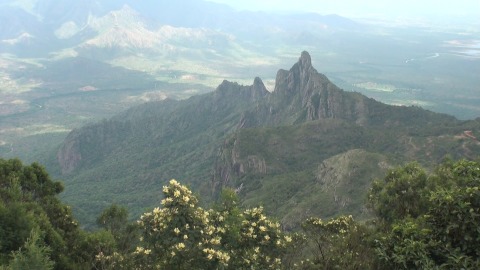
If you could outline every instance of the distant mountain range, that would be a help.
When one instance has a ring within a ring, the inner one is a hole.
[[[58,153],[57,158],[67,185],[65,200],[75,206],[80,219],[90,221],[103,208],[113,202],[126,205],[137,214],[158,202],[162,185],[172,178],[188,183],[194,191],[213,202],[223,187],[235,188],[246,205],[263,204],[266,210],[280,218],[285,226],[292,228],[306,216],[333,216],[339,213],[362,214],[365,193],[372,179],[380,176],[390,167],[411,160],[417,160],[426,165],[439,161],[445,156],[475,158],[480,149],[480,143],[474,136],[480,132],[480,121],[460,121],[451,116],[435,113],[416,107],[394,106],[386,105],[355,92],[345,92],[332,83],[326,76],[317,72],[308,53],[304,52],[290,70],[278,70],[274,92],[268,92],[260,78],[255,78],[253,85],[245,86],[225,80],[214,92],[179,101],[169,99],[135,107],[113,118],[72,131],[67,137]]]
[[[101,1],[97,0],[77,1],[68,0],[62,1],[45,0],[19,1],[0,1],[0,47],[2,51],[14,52],[20,55],[26,54],[25,50],[29,49],[28,55],[39,57],[62,49],[73,48],[79,52],[86,48],[124,48],[138,49],[152,48],[163,49],[168,48],[168,41],[183,43],[187,40],[191,43],[204,43],[213,48],[224,46],[229,37],[227,33],[234,33],[238,38],[252,37],[251,29],[255,29],[258,38],[267,38],[273,34],[277,35],[283,31],[286,35],[302,26],[320,27],[326,30],[359,28],[360,25],[348,19],[334,15],[324,16],[313,14],[306,16],[278,15],[253,12],[238,12],[224,5],[199,0],[171,1],[164,0],[158,1],[149,0],[143,1]],[[212,44],[212,40],[219,42],[221,44]]]
[[[110,95],[100,91],[125,90],[127,96],[138,96],[148,92],[161,91],[160,95],[175,98],[186,98],[195,93],[204,93],[206,88],[213,89],[225,78],[246,84],[251,77],[262,76],[268,90],[273,90],[274,74],[278,66],[289,65],[299,51],[307,50],[323,58],[322,67],[332,80],[348,91],[358,91],[390,104],[417,104],[433,110],[451,114],[462,119],[471,119],[478,116],[478,99],[472,98],[477,92],[478,79],[470,74],[479,68],[475,46],[475,32],[454,34],[437,29],[387,27],[361,23],[336,15],[323,15],[312,13],[282,14],[260,12],[238,11],[224,5],[201,0],[170,1],[96,0],[79,1],[27,0],[2,0],[0,5],[0,95],[8,93],[0,107],[0,116],[34,110],[37,97],[57,99],[60,94],[77,94],[78,98],[95,93],[77,93],[77,89],[97,89],[104,97]],[[95,77],[83,76],[83,66],[102,67],[102,72]],[[91,116],[90,109],[75,116],[84,119],[99,120],[104,114]],[[80,126],[63,120],[53,123],[67,129]],[[14,143],[11,138],[0,138],[5,144]],[[17,100],[24,102],[21,107],[11,103]],[[74,69],[77,62],[86,64]],[[75,74],[74,82],[63,78],[72,78]],[[98,108],[103,104],[91,104]],[[108,101],[117,99],[109,96]],[[64,73],[61,65],[66,65]],[[169,87],[156,87],[162,84]]]

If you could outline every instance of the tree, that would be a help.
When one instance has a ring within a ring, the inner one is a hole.
[[[24,247],[13,253],[13,258],[10,263],[9,269],[14,270],[36,269],[37,270],[48,270],[53,269],[54,263],[49,256],[51,251],[48,247],[41,244],[41,238],[38,229],[32,230],[29,238],[25,243]]]
[[[421,168],[412,168],[410,164],[387,175],[383,182],[377,181],[369,195],[370,204],[380,219],[387,222],[383,226],[379,227],[376,239],[376,250],[380,263],[386,268],[410,269],[414,268],[431,269],[437,268],[456,269],[479,269],[480,262],[480,163],[472,161],[462,160],[455,162],[447,161],[437,167],[432,174],[425,178]]]
[[[128,220],[128,212],[126,208],[114,204],[109,207],[105,209],[97,219],[97,224],[102,228],[108,231],[112,234],[116,241],[117,247],[120,252],[127,252],[133,248],[134,248],[138,241],[137,240],[139,237],[139,228],[137,224],[131,224]]]
[[[83,240],[80,244],[80,249],[76,252],[79,252],[83,258],[88,258],[87,262],[90,263],[89,268],[98,270],[111,269],[129,269],[127,268],[122,268],[125,264],[123,254],[117,252],[117,244],[115,239],[111,232],[104,230],[101,230],[90,233],[83,233]]]
[[[394,222],[396,220],[411,217],[415,218],[425,212],[425,207],[428,203],[428,199],[426,195],[429,191],[429,187],[427,175],[424,169],[420,167],[417,163],[410,163],[403,167],[399,167],[388,172],[384,179],[374,181],[370,190],[368,198],[368,202],[370,207],[381,220],[388,223]]]
[[[189,189],[172,179],[168,185],[163,188],[164,198],[162,202],[163,207],[144,214],[139,222],[143,231],[142,243],[135,252],[137,267],[142,268],[209,269],[258,269],[281,268],[281,258],[292,238],[281,232],[279,223],[273,221],[265,216],[261,207],[250,209],[240,212],[234,202],[221,202],[217,209],[206,210],[198,206],[198,200]],[[233,194],[225,192],[226,197],[234,198]]]
[[[230,258],[229,254],[223,251],[220,245],[220,239],[217,235],[219,228],[214,227],[210,216],[211,212],[199,207],[197,198],[193,196],[191,191],[174,180],[171,180],[168,186],[163,187],[163,192],[165,197],[162,201],[163,208],[156,207],[152,212],[143,214],[139,223],[143,231],[142,246],[137,248],[136,253],[137,255],[151,258],[144,267],[148,268],[156,266],[163,268],[190,269],[215,269],[221,266],[227,266],[229,262]]]
[[[306,261],[302,264],[304,269],[368,269],[372,268],[373,254],[372,250],[369,246],[368,240],[370,233],[367,227],[355,221],[352,216],[341,216],[325,221],[319,218],[308,218],[302,225],[303,231],[305,232],[308,251],[312,253],[313,259]]]
[[[20,203],[13,203],[6,205],[0,201],[0,265],[8,263],[11,252],[15,251],[21,248],[27,240],[30,235],[31,231],[35,228],[36,224],[34,216],[28,213]]]
[[[123,207],[117,206],[116,204],[112,204],[111,206],[105,209],[97,219],[97,223],[100,227],[104,228],[109,231],[114,235],[118,236],[128,223],[127,221],[128,215],[128,211]]]
[[[447,266],[453,268],[469,266],[468,268],[480,268],[480,163],[466,160],[462,160],[455,163],[443,165],[439,171],[444,172],[437,178],[449,178],[455,184],[448,188],[441,188],[431,192],[429,198],[431,206],[425,217],[425,222],[431,230],[431,237],[437,241],[442,242],[437,251],[439,259]]]
[[[77,266],[87,259],[78,257],[77,247],[79,242],[79,230],[77,221],[74,219],[70,208],[60,202],[57,196],[63,189],[63,184],[51,180],[44,168],[37,164],[23,165],[21,161],[17,159],[5,160],[0,158],[0,232],[3,232],[0,236],[0,263],[4,262],[8,256],[26,243],[29,235],[33,229],[37,229],[41,232],[40,236],[41,240],[50,251],[49,255],[51,260],[55,261],[55,269],[69,269]]]

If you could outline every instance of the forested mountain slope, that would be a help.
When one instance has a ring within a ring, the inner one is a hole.
[[[128,205],[135,214],[156,204],[163,183],[172,178],[188,181],[192,189],[210,199],[214,199],[222,187],[235,187],[246,204],[264,204],[267,211],[284,219],[285,224],[296,226],[294,219],[310,215],[331,216],[340,213],[361,213],[366,190],[372,178],[382,175],[389,166],[416,159],[427,165],[446,156],[474,158],[480,149],[480,144],[474,136],[480,129],[479,121],[460,121],[451,116],[430,112],[417,107],[389,106],[357,93],[344,91],[330,82],[326,76],[317,72],[308,53],[303,51],[298,62],[289,70],[278,70],[274,92],[268,92],[260,79],[256,77],[251,87],[225,81],[213,92],[180,101],[168,100],[141,105],[108,120],[72,131],[57,154],[66,184],[65,199],[75,206],[80,219],[87,220],[112,202]]]

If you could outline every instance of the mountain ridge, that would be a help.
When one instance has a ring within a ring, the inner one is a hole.
[[[254,21],[261,20],[264,27],[258,31],[263,35],[268,33],[271,29],[284,29],[289,32],[290,23],[283,24],[279,18],[288,18],[288,16],[264,13],[260,16],[255,12],[238,12],[225,5],[206,1],[196,0],[183,1],[173,4],[169,1],[104,1],[92,0],[79,2],[75,1],[65,1],[37,0],[28,4],[11,1],[4,1],[1,7],[4,12],[0,13],[0,19],[10,22],[1,26],[0,40],[8,40],[15,39],[25,33],[35,37],[36,42],[17,44],[2,43],[2,48],[8,51],[21,52],[22,45],[37,50],[42,54],[64,49],[78,48],[87,45],[113,46],[118,43],[119,47],[143,48],[163,45],[154,44],[163,25],[181,29],[194,29],[200,31],[204,29],[209,29],[218,35],[225,33],[236,32],[241,36],[245,36],[249,33]],[[325,16],[305,16],[303,21],[328,25],[332,28],[355,27],[356,23],[342,17],[336,17],[332,20],[330,15]],[[98,26],[102,23],[111,22],[109,25],[113,27],[109,36],[103,31],[95,35],[92,31],[99,31]],[[129,38],[131,42],[125,42],[129,31],[142,31],[144,41],[134,40],[133,36]],[[123,32],[114,31],[115,26],[124,28]],[[115,22],[116,16],[127,21]],[[52,40],[55,40],[56,45],[51,47]],[[137,26],[142,23],[142,27]]]
[[[180,101],[165,100],[136,107],[111,119],[69,133],[57,156],[68,185],[64,197],[82,210],[96,208],[108,201],[128,204],[137,209],[151,205],[162,183],[172,178],[187,180],[194,190],[213,200],[223,187],[238,188],[240,197],[266,205],[267,210],[274,213],[279,206],[272,202],[274,194],[257,196],[268,201],[254,200],[255,196],[267,184],[293,188],[286,199],[296,198],[305,191],[296,185],[292,178],[297,178],[308,186],[316,182],[315,172],[323,161],[334,156],[348,153],[354,149],[362,149],[360,156],[381,155],[374,159],[392,165],[416,158],[426,164],[442,159],[447,153],[455,157],[469,157],[480,149],[478,142],[455,137],[468,128],[474,133],[480,131],[478,121],[460,121],[451,116],[430,112],[417,107],[407,107],[386,105],[357,93],[343,91],[314,69],[308,52],[302,52],[300,58],[289,71],[281,70],[277,73],[277,83],[273,92],[268,92],[260,78],[255,78],[252,85],[246,86],[224,80],[213,92]],[[307,211],[323,216],[330,216],[343,211],[361,211],[362,195],[352,195],[343,198],[350,203],[331,208],[326,212],[315,206]],[[362,166],[376,168],[374,172],[361,172],[357,177],[363,187],[359,192],[365,192],[365,184],[385,169],[372,164],[366,158]],[[132,195],[122,193],[127,190],[136,194],[143,193],[142,200],[132,202]],[[94,186],[95,194],[86,196],[84,191],[88,185]],[[324,196],[309,195],[308,201],[326,200]],[[279,214],[288,216],[293,214],[284,209]],[[448,150],[436,145],[448,145]],[[342,177],[343,181],[358,181]],[[293,211],[304,211],[296,207]]]

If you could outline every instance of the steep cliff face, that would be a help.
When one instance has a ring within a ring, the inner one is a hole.
[[[63,174],[69,174],[82,165],[87,165],[92,164],[101,160],[112,152],[116,148],[124,144],[124,140],[132,133],[132,125],[128,122],[123,122],[112,120],[105,120],[97,124],[74,130],[68,135],[57,154],[57,159]]]
[[[262,98],[255,107],[251,107],[243,112],[238,127],[239,129],[281,125],[299,124],[311,121],[326,119],[334,119],[351,121],[361,125],[368,123],[369,103],[377,103],[357,93],[346,93],[330,82],[326,76],[317,72],[312,65],[311,57],[308,52],[303,51],[298,61],[290,70],[278,70],[274,90],[271,94],[263,92]],[[214,191],[217,187],[228,186],[233,178],[241,178],[249,174],[258,174],[258,167],[268,169],[264,159],[255,154],[240,157],[240,151],[248,142],[240,141],[240,137],[235,134],[224,143],[217,157],[213,179]]]
[[[216,161],[212,178],[212,194],[214,194],[224,187],[233,187],[237,184],[232,182],[233,179],[237,179],[247,174],[254,175],[265,175],[267,172],[267,165],[264,157],[255,154],[244,156],[241,154],[243,144],[239,141],[243,138],[235,135],[225,140],[216,157]]]
[[[61,168],[62,174],[67,174],[73,171],[81,162],[82,158],[79,147],[79,141],[72,139],[70,135],[64,142],[61,148],[57,154],[57,159]]]
[[[310,55],[304,51],[299,60],[289,71],[283,70],[278,71],[276,78],[275,90],[269,98],[268,106],[271,113],[272,122],[277,123],[286,119],[295,122],[299,122],[330,118],[336,118],[352,120],[363,124],[367,118],[368,112],[368,102],[374,102],[359,94],[353,93],[346,93],[333,84],[326,76],[320,73],[313,67]]]

